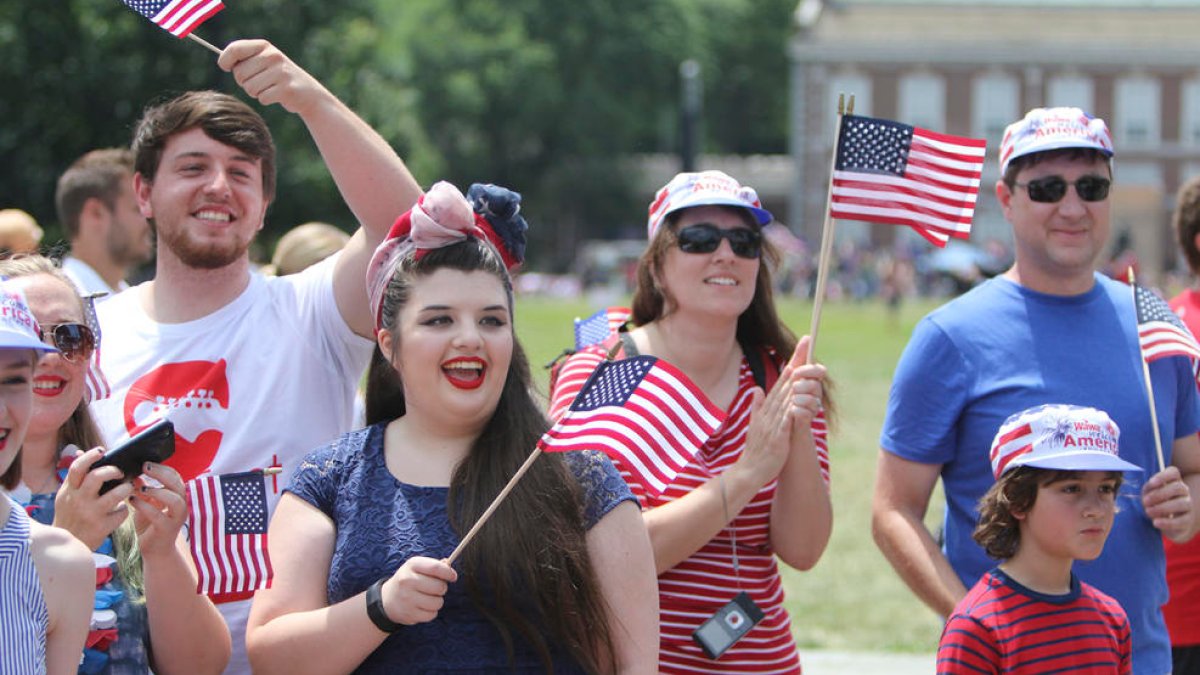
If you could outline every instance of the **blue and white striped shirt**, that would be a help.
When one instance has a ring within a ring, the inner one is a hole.
[[[0,495],[0,499],[8,500],[10,508],[8,519],[0,531],[0,673],[42,674],[46,672],[46,643],[49,620],[48,609],[40,587],[40,580],[32,558],[30,520],[23,508],[6,495]]]

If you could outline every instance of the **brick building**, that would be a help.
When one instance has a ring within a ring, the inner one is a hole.
[[[796,11],[797,31],[791,47],[792,153],[794,164],[786,220],[813,242],[819,238],[826,193],[838,93],[855,94],[855,113],[888,118],[951,134],[987,138],[989,146],[972,240],[1012,239],[991,188],[998,176],[996,153],[1004,127],[1034,106],[1076,105],[1108,121],[1116,148],[1112,243],[1126,237],[1140,259],[1144,277],[1153,282],[1177,259],[1169,227],[1175,189],[1190,176],[1200,173],[1200,9],[1195,0],[973,0],[801,0]],[[840,235],[887,243],[897,236],[914,236],[906,228],[839,222]]]

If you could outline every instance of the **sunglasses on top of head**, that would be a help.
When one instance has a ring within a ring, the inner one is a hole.
[[[722,239],[728,240],[732,251],[736,256],[749,259],[760,258],[762,250],[762,234],[757,230],[746,228],[723,229],[708,223],[700,223],[681,228],[675,235],[679,248],[686,253],[711,253],[717,250]]]
[[[1042,203],[1055,203],[1063,199],[1066,193],[1068,185],[1073,185],[1079,198],[1086,202],[1095,202],[1102,201],[1107,198],[1111,183],[1110,179],[1101,176],[1085,175],[1070,183],[1060,176],[1048,176],[1029,181],[1025,183],[1015,183],[1016,187],[1025,188],[1031,201]]]
[[[47,324],[41,325],[41,337],[43,341],[56,347],[66,360],[79,363],[86,362],[91,356],[95,347],[95,338],[91,329],[86,325],[79,323],[62,323],[60,324]]]

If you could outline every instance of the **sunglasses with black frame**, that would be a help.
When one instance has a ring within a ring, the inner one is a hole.
[[[717,250],[722,239],[728,240],[733,253],[739,257],[750,259],[760,258],[762,251],[762,234],[758,230],[745,228],[722,229],[711,223],[697,223],[680,229],[675,235],[679,248],[686,253],[711,253]]]
[[[1073,185],[1079,198],[1086,202],[1098,202],[1107,199],[1112,180],[1101,176],[1091,175],[1085,175],[1072,182],[1068,182],[1061,176],[1047,176],[1029,181],[1025,183],[1015,182],[1014,186],[1026,189],[1028,195],[1031,201],[1042,203],[1056,203],[1064,198],[1069,185]]]

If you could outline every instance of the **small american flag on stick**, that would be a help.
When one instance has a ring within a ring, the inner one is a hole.
[[[832,179],[830,210],[831,217],[909,226],[936,246],[945,246],[950,237],[968,238],[978,192],[985,153],[986,141],[937,133],[893,121],[852,115],[843,115]]]
[[[575,349],[579,350],[591,345],[602,342],[622,327],[631,317],[631,309],[613,306],[600,310],[585,319],[576,318],[574,322],[575,344]]]
[[[222,0],[122,0],[126,5],[149,19],[154,23],[179,38],[187,37],[195,28],[224,8]]]
[[[725,413],[717,407],[680,371],[669,363],[652,356],[640,356],[614,361],[603,361],[587,380],[566,412],[538,443],[538,448],[548,452],[599,449],[621,464],[649,493],[660,494],[690,461],[724,421]]]
[[[1200,360],[1200,345],[1182,321],[1157,294],[1141,286],[1134,283],[1139,337],[1139,341],[1144,359],[1149,362],[1165,357],[1179,355],[1186,356],[1194,360]]]
[[[243,473],[201,476],[188,482],[190,547],[199,577],[198,592],[210,595],[245,593],[271,586],[272,570],[267,549],[268,512],[263,471],[251,471]]]

